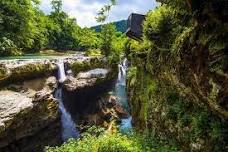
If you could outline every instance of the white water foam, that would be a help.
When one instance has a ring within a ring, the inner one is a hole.
[[[66,76],[65,72],[64,63],[62,62],[60,62],[57,64],[58,68],[58,78],[60,83],[62,83],[66,80]]]
[[[72,119],[71,115],[67,111],[64,106],[63,101],[63,97],[62,88],[58,88],[55,93],[55,97],[58,99],[59,103],[59,108],[61,112],[61,116],[62,132],[62,140],[65,141],[66,141],[71,138],[75,138],[79,136],[79,133],[76,128],[74,121]],[[64,64],[65,63],[61,62],[57,64],[58,68],[58,74],[59,82],[62,83],[66,80],[65,70],[64,68]]]
[[[116,85],[115,93],[118,97],[120,100],[121,105],[122,103],[122,107],[129,111],[129,107],[127,99],[126,88],[126,75],[128,66],[128,62],[126,58],[125,58],[122,63],[119,64],[119,68],[118,79]],[[121,119],[120,129],[122,133],[127,132],[128,132],[132,130],[132,118],[130,115],[130,117],[125,119]]]

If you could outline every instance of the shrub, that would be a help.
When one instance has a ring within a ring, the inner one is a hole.
[[[146,38],[148,38],[150,40],[157,40],[163,38],[170,38],[165,36],[169,35],[167,34],[171,34],[171,31],[173,27],[174,22],[173,19],[174,14],[172,9],[166,6],[163,6],[153,11],[150,11],[147,15],[146,20],[144,23],[144,31]],[[164,37],[162,37],[163,35]]]
[[[87,56],[98,57],[102,55],[100,50],[98,49],[91,49],[87,51],[86,50],[86,54]]]
[[[130,139],[126,136],[121,135],[119,134],[115,134],[117,135],[105,136],[101,141],[101,142],[100,146],[98,150],[100,152],[141,152],[142,150],[142,148],[135,141]]]
[[[0,38],[0,55],[3,56],[16,55],[20,55],[21,53],[22,52],[18,51],[17,47],[12,40],[9,39],[5,37],[4,36],[1,40]]]
[[[130,67],[128,70],[127,75],[128,85],[129,87],[134,85],[136,83],[137,79],[137,67]]]
[[[51,148],[51,147],[46,148],[46,152],[139,152],[141,151],[140,148],[135,141],[131,140],[126,136],[123,136],[119,134],[107,135],[109,134],[102,135],[98,137],[87,134],[86,136],[82,136],[84,137],[80,140],[81,139],[75,140],[72,139],[60,147],[55,147]]]
[[[154,135],[150,132],[146,132],[140,135],[135,133],[132,133],[127,135],[123,135],[119,133],[111,134],[106,134],[104,129],[96,127],[91,127],[86,133],[82,134],[81,139],[70,139],[70,140],[59,147],[46,147],[45,151],[48,152],[176,152],[178,151],[175,144],[171,143],[164,142],[158,141]]]

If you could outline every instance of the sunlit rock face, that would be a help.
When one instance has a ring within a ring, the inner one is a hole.
[[[60,114],[58,108],[58,103],[52,94],[57,85],[56,77],[50,77],[45,80],[43,84],[36,85],[38,84],[28,85],[32,82],[24,82],[22,86],[17,86],[22,88],[21,92],[17,92],[9,90],[4,90],[0,91],[0,129],[0,151],[4,151],[8,152],[13,151],[27,151],[29,152],[34,150],[37,151],[41,151],[44,147],[46,145],[50,144],[54,145],[61,141],[59,135],[61,131],[61,127],[58,121]],[[56,134],[52,134],[53,131]],[[44,134],[50,134],[47,136]],[[13,87],[17,88],[16,86]]]
[[[106,80],[111,78],[106,77],[108,76],[108,75],[111,71],[107,69],[95,69],[85,72],[80,72],[76,77],[70,76],[68,76],[68,80],[64,83],[64,88],[68,91],[74,91],[88,87],[90,87],[94,86],[98,83]]]

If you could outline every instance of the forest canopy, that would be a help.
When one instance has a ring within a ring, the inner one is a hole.
[[[77,23],[77,18],[71,18],[67,13],[62,10],[62,0],[51,0],[52,10],[50,14],[46,14],[39,9],[40,0],[14,0],[10,1],[6,0],[1,0],[0,3],[0,56],[19,55],[23,53],[34,53],[44,49],[51,49],[65,51],[63,50],[68,50],[85,51],[91,49],[99,49],[103,52],[108,52],[111,50],[117,50],[109,46],[109,48],[104,47],[110,45],[104,43],[110,43],[114,47],[119,47],[119,44],[114,44],[112,43],[124,42],[122,41],[111,41],[118,37],[126,39],[123,34],[116,31],[116,27],[111,25],[102,25],[102,29],[107,31],[96,32],[91,28],[81,28]],[[107,36],[110,41],[106,41]],[[109,50],[102,50],[103,49],[111,49]],[[106,28],[111,28],[110,30]]]

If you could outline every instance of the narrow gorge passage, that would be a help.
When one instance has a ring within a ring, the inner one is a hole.
[[[64,141],[66,141],[71,138],[77,138],[80,136],[80,132],[77,128],[77,119],[72,118],[74,117],[72,116],[76,114],[71,112],[74,110],[77,110],[78,108],[76,104],[72,103],[70,103],[71,108],[69,110],[69,106],[65,107],[66,102],[73,102],[77,101],[78,100],[83,100],[81,97],[76,95],[74,99],[75,101],[67,101],[66,97],[64,100],[64,92],[62,86],[63,84],[67,79],[65,67],[63,61],[59,61],[57,64],[58,70],[58,76],[57,76],[59,83],[59,85],[54,94],[54,97],[58,100],[59,104],[59,109],[61,112],[62,139]],[[99,96],[95,98],[93,102],[101,102],[97,100],[100,100],[105,94],[109,94],[111,96],[115,96],[122,107],[124,109],[125,109],[128,114],[130,113],[126,91],[126,74],[128,66],[128,62],[125,58],[118,66],[118,78],[116,78],[115,83],[107,84],[109,85],[107,91],[105,88],[101,95],[98,91],[97,96]],[[132,128],[132,123],[131,125],[132,118],[129,114],[128,116],[120,119],[119,127],[120,131],[120,132],[125,133],[129,132]],[[106,69],[95,69],[88,72],[92,75],[101,75],[101,73],[106,73]],[[84,99],[84,103],[89,102]],[[93,91],[96,92],[96,90]]]

